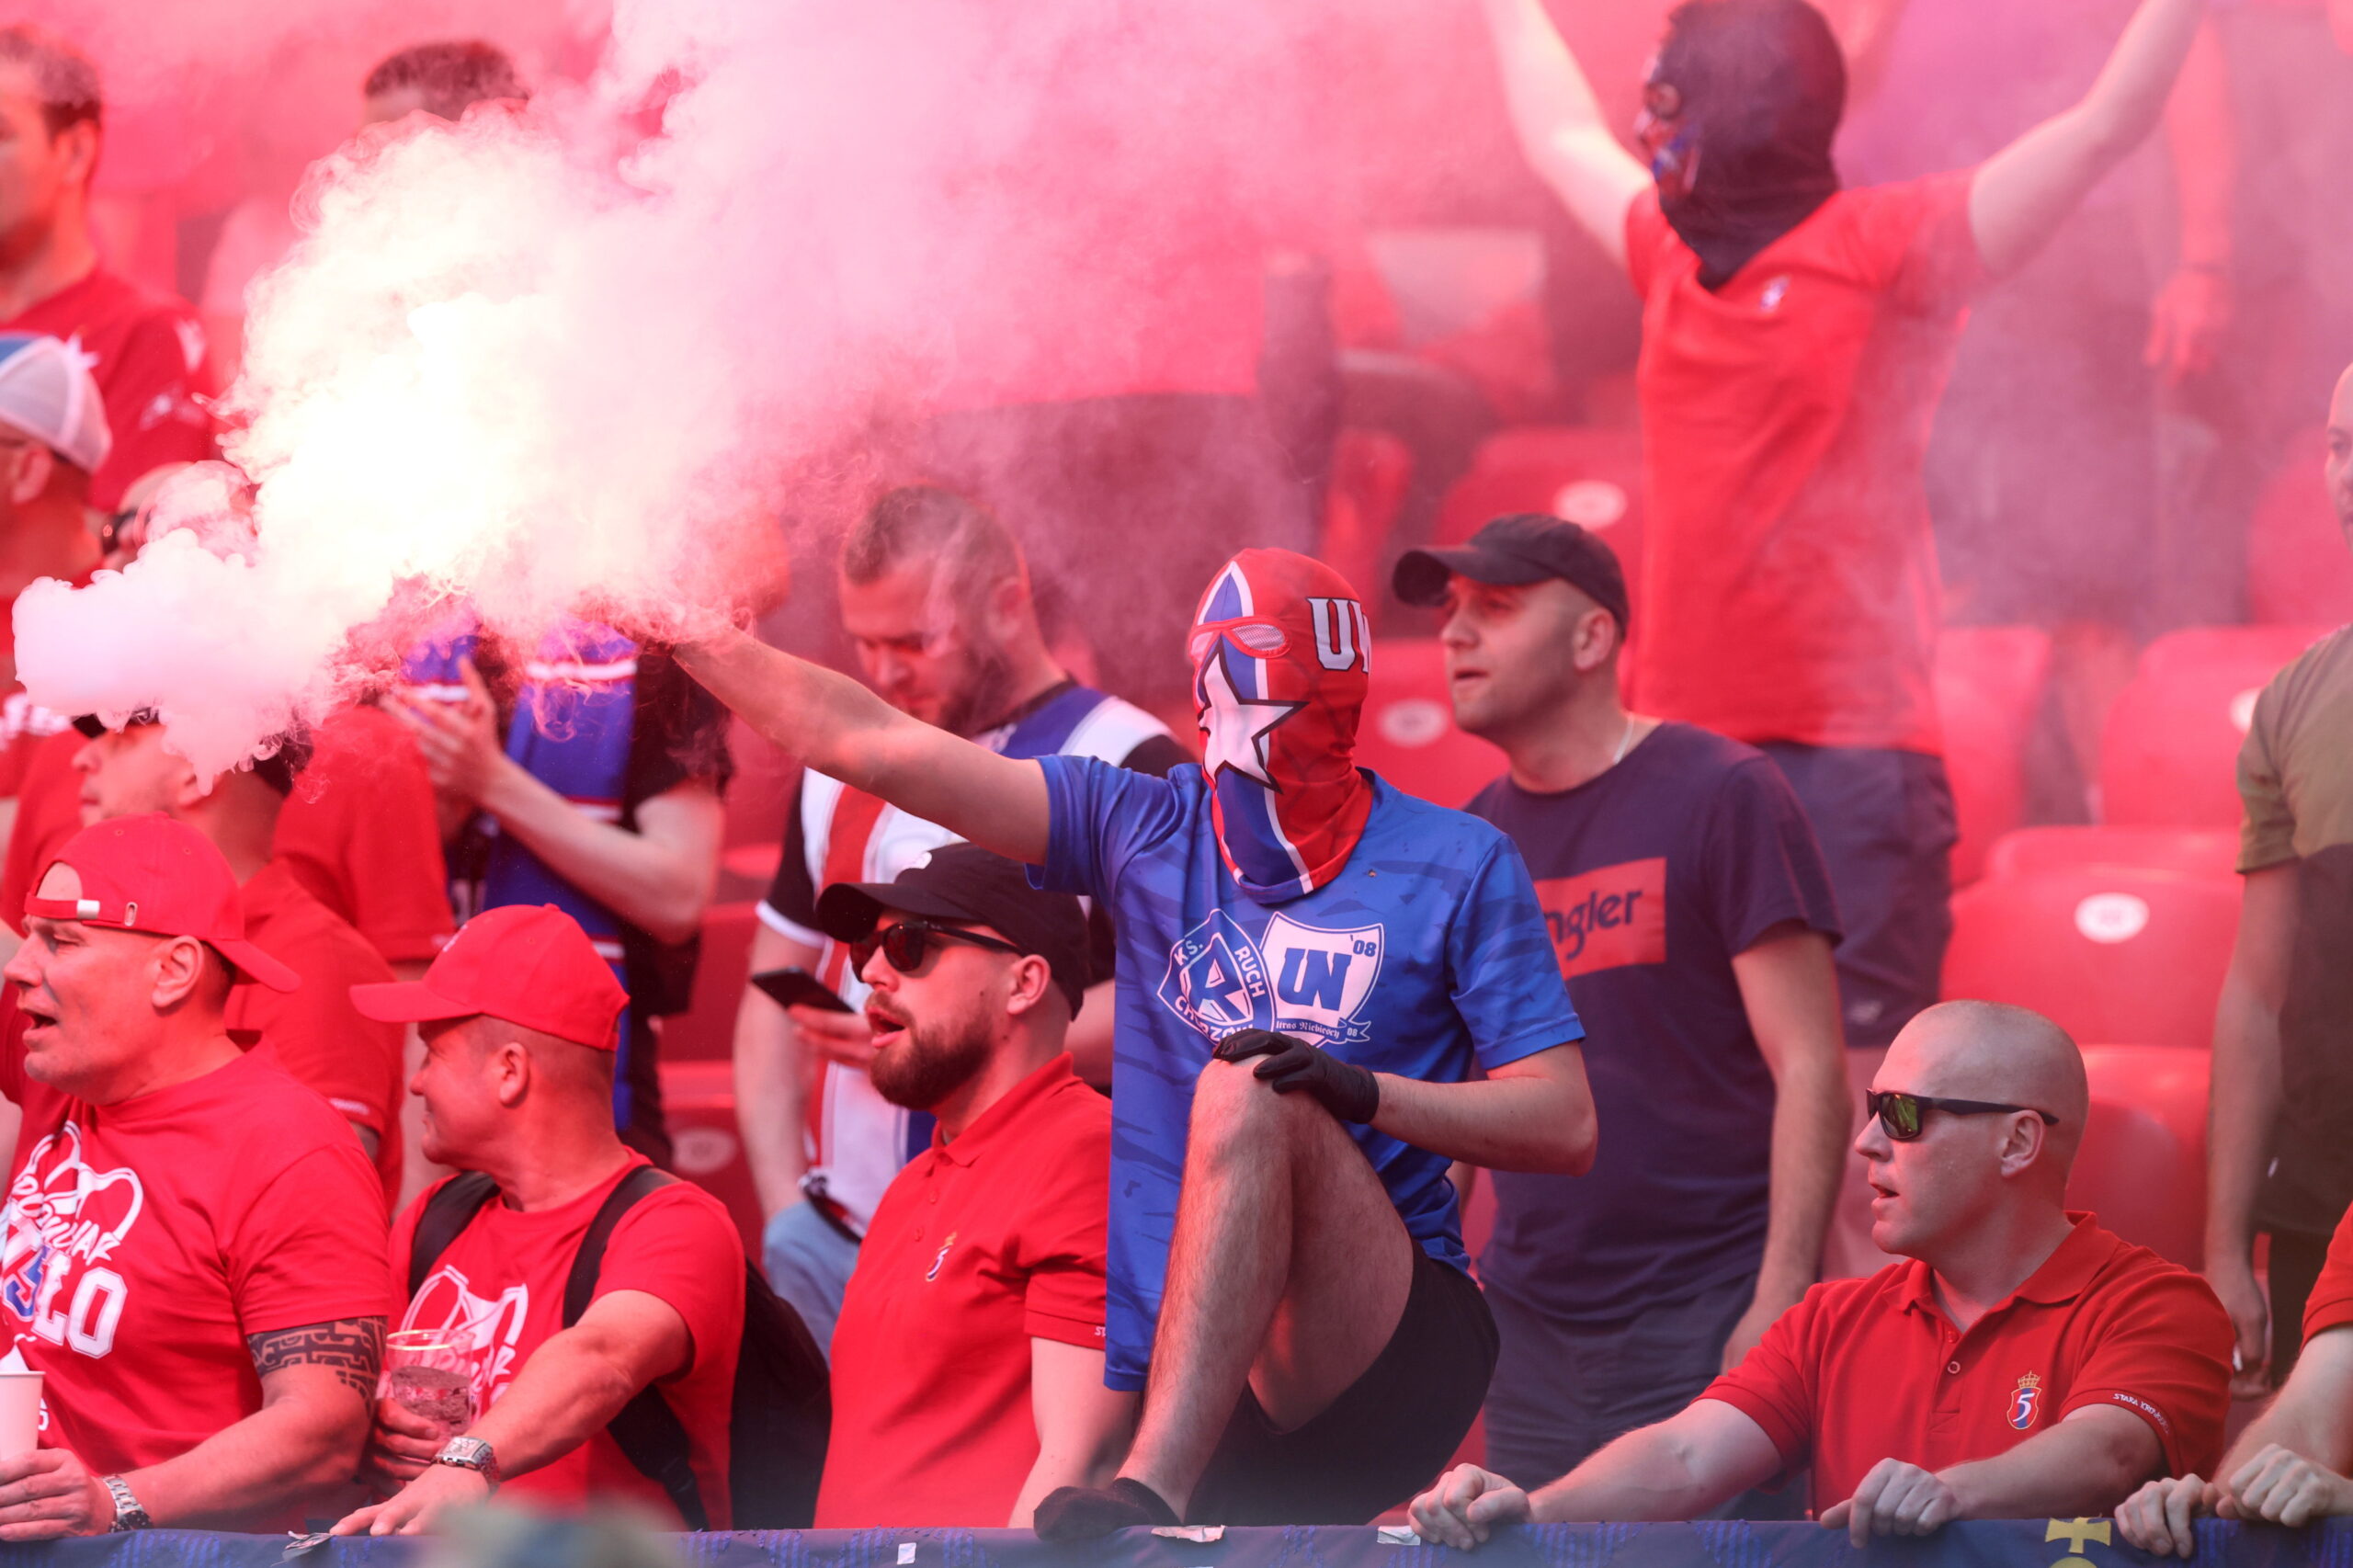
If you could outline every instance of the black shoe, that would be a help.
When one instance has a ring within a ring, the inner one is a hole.
[[[1176,1527],[1181,1521],[1174,1510],[1149,1486],[1130,1478],[1118,1478],[1102,1489],[1066,1486],[1057,1489],[1041,1501],[1034,1512],[1034,1529],[1040,1540],[1051,1542],[1074,1542],[1099,1540],[1125,1528]]]

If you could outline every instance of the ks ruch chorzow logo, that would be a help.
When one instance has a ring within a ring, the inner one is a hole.
[[[1360,1016],[1378,975],[1385,945],[1383,926],[1335,929],[1306,925],[1285,915],[1273,915],[1256,941],[1223,911],[1213,911],[1174,945],[1158,998],[1189,1026],[1213,1040],[1245,1028],[1284,1031],[1322,1047],[1369,1040],[1370,1025]]]

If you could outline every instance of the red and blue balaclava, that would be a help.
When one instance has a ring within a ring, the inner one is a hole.
[[[1366,824],[1373,792],[1353,761],[1354,742],[1368,690],[1370,625],[1358,597],[1338,572],[1311,558],[1282,549],[1251,549],[1235,555],[1215,576],[1200,602],[1188,644],[1214,823],[1224,862],[1245,893],[1262,904],[1284,902],[1323,886],[1343,869]]]

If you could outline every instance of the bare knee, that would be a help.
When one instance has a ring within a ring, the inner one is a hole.
[[[1282,1096],[1255,1075],[1255,1059],[1229,1062],[1212,1059],[1197,1077],[1190,1116],[1190,1142],[1197,1153],[1207,1153],[1224,1148],[1292,1136],[1291,1128],[1306,1112],[1320,1110],[1307,1096]]]

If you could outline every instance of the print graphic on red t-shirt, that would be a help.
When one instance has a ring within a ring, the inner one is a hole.
[[[473,1293],[465,1273],[445,1263],[429,1277],[413,1299],[400,1326],[404,1330],[430,1330],[446,1336],[466,1358],[472,1368],[472,1392],[476,1410],[486,1410],[511,1379],[519,1358],[516,1347],[529,1312],[529,1287],[522,1283],[508,1286],[493,1300]]]
[[[119,1274],[102,1266],[124,1240],[144,1209],[143,1187],[136,1172],[123,1167],[99,1173],[83,1160],[81,1131],[69,1119],[57,1133],[37,1142],[10,1190],[13,1221],[0,1252],[0,1301],[36,1336],[96,1358],[109,1353],[125,1303],[128,1289]]]
[[[1564,979],[1622,966],[1665,962],[1665,858],[1657,857],[1605,867],[1575,876],[1538,881],[1535,885]]]

